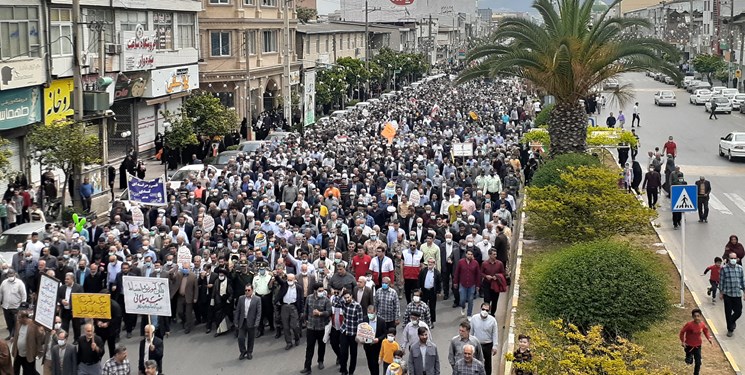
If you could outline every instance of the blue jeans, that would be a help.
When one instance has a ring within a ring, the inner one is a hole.
[[[464,308],[466,304],[468,305],[467,310],[467,316],[471,317],[473,310],[473,304],[476,291],[476,286],[468,287],[461,286],[459,286],[460,304],[460,308]]]

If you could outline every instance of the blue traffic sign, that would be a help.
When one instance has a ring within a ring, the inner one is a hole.
[[[672,212],[692,212],[697,211],[697,194],[696,185],[671,185],[671,206]]]

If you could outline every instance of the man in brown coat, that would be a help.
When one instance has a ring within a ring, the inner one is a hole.
[[[189,262],[184,262],[180,271],[175,274],[177,290],[176,296],[177,300],[177,315],[181,317],[185,330],[186,334],[190,333],[194,325],[194,305],[197,301],[198,297],[198,288],[197,277],[191,270],[191,266]]]
[[[0,339],[0,375],[14,375],[10,351],[8,344],[5,340]]]
[[[35,367],[36,358],[42,356],[44,352],[44,340],[45,336],[43,327],[35,323],[29,316],[29,312],[25,310],[21,310],[18,314],[18,323],[12,341],[12,355],[14,359],[14,374],[21,375],[20,369],[23,368],[23,374],[28,375],[37,374]]]

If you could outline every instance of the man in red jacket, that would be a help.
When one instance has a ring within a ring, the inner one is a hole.
[[[454,276],[454,286],[458,287],[460,298],[461,316],[466,316],[466,312],[465,305],[468,304],[467,314],[471,317],[473,310],[473,301],[475,296],[478,291],[479,283],[481,279],[481,273],[479,264],[474,258],[473,251],[469,249],[466,252],[466,257],[458,262]]]
[[[709,331],[706,325],[703,321],[702,313],[700,309],[695,309],[691,311],[693,320],[685,324],[680,331],[679,336],[686,355],[685,359],[686,363],[690,364],[695,362],[694,367],[694,375],[698,375],[701,367],[701,351],[702,341],[701,334],[703,333],[709,343],[713,345]]]
[[[370,269],[371,257],[365,253],[364,247],[360,247],[357,249],[357,253],[351,260],[351,267],[355,277],[365,276],[367,271]]]

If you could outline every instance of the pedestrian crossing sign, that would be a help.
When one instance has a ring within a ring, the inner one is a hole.
[[[692,212],[697,210],[697,193],[695,185],[673,185],[671,188],[671,198],[672,212]]]

